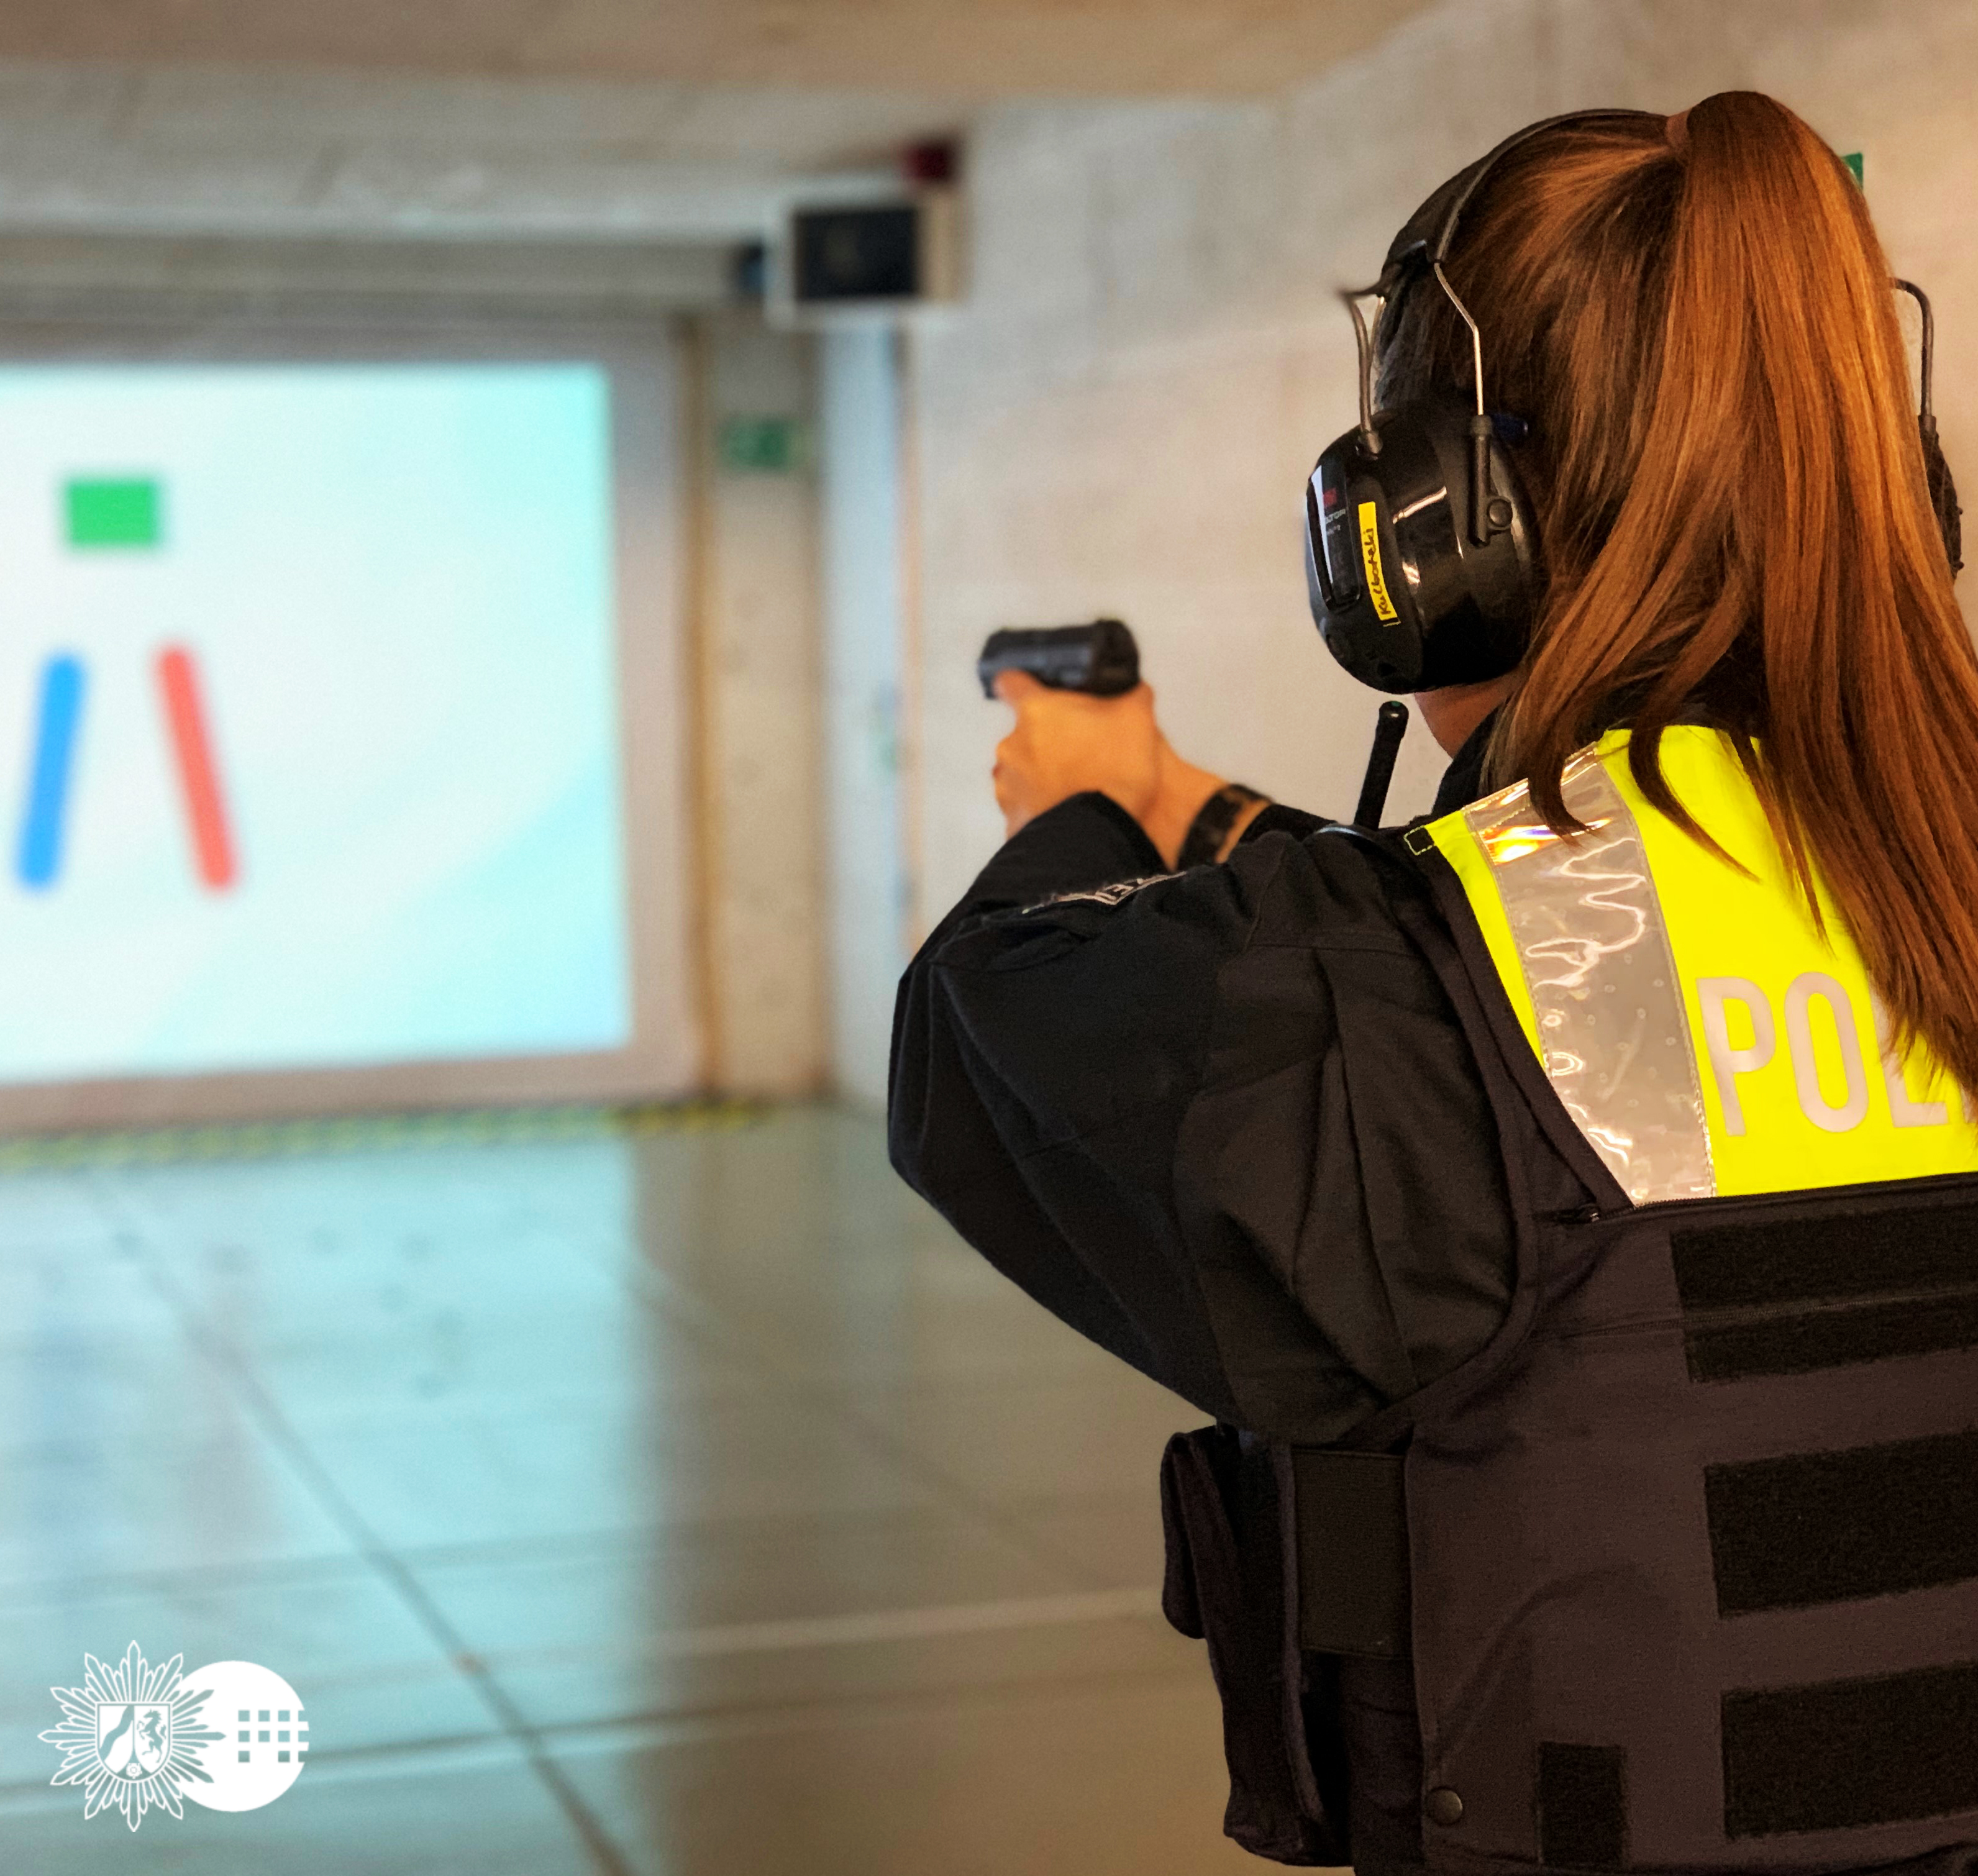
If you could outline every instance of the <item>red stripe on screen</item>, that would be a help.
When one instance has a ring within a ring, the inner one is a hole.
[[[197,670],[190,652],[181,647],[170,646],[159,653],[157,671],[179,772],[200,878],[210,890],[225,890],[235,882],[237,871],[233,844],[201,696]]]

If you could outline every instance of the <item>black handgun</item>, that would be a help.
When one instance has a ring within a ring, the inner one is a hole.
[[[1137,646],[1130,630],[1118,619],[1100,618],[1088,624],[1057,627],[1003,629],[990,634],[978,660],[977,671],[986,697],[995,697],[994,680],[1003,670],[1021,670],[1048,687],[1107,697],[1131,691],[1141,680]]]

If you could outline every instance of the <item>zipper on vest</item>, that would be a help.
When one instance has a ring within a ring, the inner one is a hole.
[[[1768,1208],[1834,1200],[1870,1200],[1920,1191],[1938,1192],[1978,1187],[1978,1173],[1960,1173],[1740,1195],[1716,1195],[1708,1198],[1652,1199],[1620,1207],[1603,1207],[1595,1203],[1540,1216],[1543,1222],[1567,1226],[1593,1225],[1625,1219],[1654,1210],[1679,1209],[1694,1215],[1705,1215],[1728,1209]]]

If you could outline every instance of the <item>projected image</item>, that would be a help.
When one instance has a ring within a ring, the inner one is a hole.
[[[356,1065],[614,1049],[631,1040],[618,769],[608,380],[588,365],[392,366],[10,366],[0,369],[0,1082]]]

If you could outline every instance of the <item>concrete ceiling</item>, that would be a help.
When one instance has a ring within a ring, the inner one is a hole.
[[[1377,38],[1426,0],[7,0],[0,8],[0,58],[393,69],[440,74],[662,80],[698,84],[918,92],[968,101],[1016,95],[1263,96],[1285,89]]]
[[[920,94],[296,68],[103,61],[0,61],[0,232],[189,237],[732,242],[762,236],[801,179],[827,171],[835,188],[895,186],[891,154],[907,139],[964,127],[970,106]],[[1170,110],[1159,102],[1110,108]]]

